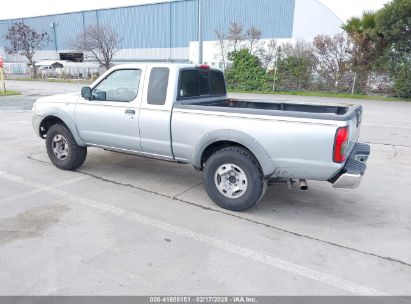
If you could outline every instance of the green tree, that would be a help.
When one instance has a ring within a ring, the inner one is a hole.
[[[387,43],[391,44],[392,48],[398,52],[410,54],[411,48],[411,0],[394,0],[386,5],[382,9],[378,11],[375,18],[376,28],[384,37]]]
[[[243,50],[231,52],[229,55],[229,59],[232,63],[225,73],[226,78],[227,86],[230,89],[249,91],[255,90],[260,91],[264,91],[269,89],[268,79],[266,71],[262,68],[261,64],[258,58],[250,53],[248,49],[241,49]]]
[[[361,18],[355,17],[348,20],[342,27],[349,35],[353,42],[353,47],[351,52],[352,58],[351,57],[352,69],[356,74],[356,82],[355,91],[358,93],[366,93],[369,76],[379,59],[383,54],[386,45],[382,36],[376,31],[375,13],[365,12]]]
[[[275,88],[277,90],[303,90],[310,89],[312,81],[313,71],[315,64],[315,57],[313,53],[313,49],[311,44],[304,41],[297,41],[295,44],[287,43],[281,46],[278,51],[278,57],[276,67],[277,70]],[[270,72],[270,79],[274,79],[275,70]]]
[[[389,47],[386,48],[385,56],[383,61],[387,67],[394,82],[394,87],[397,94],[402,96],[409,97],[411,96],[411,0],[395,0],[385,5],[382,9],[377,12],[375,19],[376,29],[384,38]]]
[[[277,64],[277,78],[277,86],[278,90],[297,90],[299,91],[310,88],[312,77],[312,67],[313,65],[311,60],[305,57],[289,56],[279,60]]]

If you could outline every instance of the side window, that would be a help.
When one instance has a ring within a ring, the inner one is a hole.
[[[141,75],[141,70],[117,70],[110,74],[101,82],[94,88],[92,94],[94,99],[92,100],[103,101],[129,102],[135,99],[138,93],[138,89]]]
[[[210,85],[211,91],[211,95],[222,95],[226,94],[226,90],[223,72],[211,71],[211,87]]]
[[[169,75],[169,68],[158,67],[156,68],[152,68],[150,75],[149,81],[147,101],[148,104],[161,105],[165,104],[167,92]]]

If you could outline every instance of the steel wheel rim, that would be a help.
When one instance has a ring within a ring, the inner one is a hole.
[[[214,178],[215,185],[219,192],[223,195],[229,198],[238,198],[242,196],[246,192],[248,185],[248,180],[246,175],[243,169],[237,165],[228,163],[223,165],[219,166],[215,173]]]
[[[67,141],[65,137],[60,134],[56,134],[58,135],[55,135],[52,141],[52,147],[53,153],[57,159],[62,160],[68,159],[67,158],[69,154],[69,149]]]

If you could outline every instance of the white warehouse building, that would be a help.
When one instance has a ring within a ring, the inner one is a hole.
[[[201,36],[203,42],[203,62],[217,65],[221,64],[220,52],[215,31],[228,32],[230,22],[238,22],[243,24],[245,29],[253,26],[261,30],[263,39],[275,39],[281,41],[292,41],[298,39],[310,40],[315,36],[321,34],[332,35],[341,31],[342,20],[337,17],[332,11],[317,0],[178,0],[165,2],[114,8],[94,10],[17,19],[0,20],[0,55],[8,62],[24,62],[24,58],[6,53],[5,48],[8,44],[5,36],[9,27],[15,22],[23,22],[39,31],[48,31],[51,41],[45,49],[37,52],[35,60],[65,60],[73,58],[74,51],[68,48],[67,41],[82,32],[87,26],[100,24],[112,27],[123,38],[113,61],[121,62],[136,61],[159,61],[198,62],[198,49],[197,42]],[[201,12],[200,22],[201,26],[199,32],[199,7]]]

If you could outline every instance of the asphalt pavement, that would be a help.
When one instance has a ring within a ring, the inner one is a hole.
[[[371,153],[366,174],[359,189],[334,189],[326,182],[308,182],[309,190],[288,189],[286,185],[279,184],[269,187],[264,200],[256,207],[246,212],[236,213],[219,208],[208,197],[202,185],[201,173],[195,171],[191,166],[127,155],[91,148],[84,165],[75,171],[62,171],[52,166],[46,154],[44,141],[34,135],[31,124],[31,104],[37,97],[79,91],[84,84],[8,81],[7,88],[21,91],[23,95],[0,98],[0,295],[313,295],[411,295],[411,103],[308,97],[244,94],[230,94],[234,97],[336,103],[360,103],[365,108],[360,140],[371,144]]]

